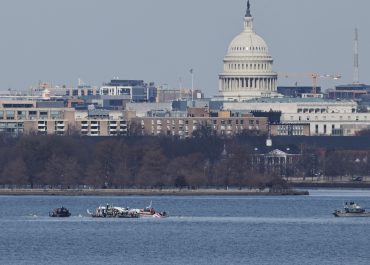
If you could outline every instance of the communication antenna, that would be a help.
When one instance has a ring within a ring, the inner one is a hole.
[[[359,84],[359,62],[358,45],[358,30],[359,29],[355,28],[355,35],[354,52],[354,84]]]

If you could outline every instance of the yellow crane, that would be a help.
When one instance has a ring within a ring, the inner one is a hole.
[[[317,87],[318,79],[321,78],[326,78],[330,79],[337,80],[341,78],[341,75],[339,74],[328,74],[310,73],[280,73],[279,76],[284,76],[285,78],[294,77],[308,77],[312,79],[312,94],[316,94],[317,92]]]

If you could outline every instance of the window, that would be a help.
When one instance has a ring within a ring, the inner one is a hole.
[[[61,115],[59,111],[51,111],[51,118],[54,119],[60,119],[61,117]]]
[[[14,120],[15,116],[15,112],[13,111],[6,111],[7,120]]]

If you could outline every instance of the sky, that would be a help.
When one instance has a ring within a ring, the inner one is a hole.
[[[143,80],[172,88],[191,87],[191,78],[190,69],[194,69],[194,87],[202,89],[208,97],[218,93],[218,75],[223,69],[223,58],[232,39],[242,31],[244,14],[246,9],[246,0],[107,0],[103,1],[99,0],[1,0],[0,17],[0,90],[27,90],[31,87],[36,87],[39,80],[59,85],[76,86],[79,77],[87,84],[99,86],[113,78]],[[267,41],[271,55],[274,59],[274,71],[280,73],[292,73],[290,78],[280,76],[278,85],[312,85],[308,73],[331,74],[342,74],[341,80],[320,79],[318,85],[325,88],[340,84],[353,82],[353,60],[354,30],[357,26],[359,31],[360,71],[360,82],[370,84],[370,20],[368,16],[370,5],[370,0],[273,0],[251,0],[251,11],[254,18],[254,30]]]

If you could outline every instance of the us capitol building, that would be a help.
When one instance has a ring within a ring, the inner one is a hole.
[[[261,111],[265,112],[274,111],[281,112],[281,117],[277,135],[284,135],[287,127],[292,127],[299,128],[299,132],[292,135],[301,135],[304,126],[309,126],[309,135],[354,135],[360,130],[370,128],[370,117],[369,113],[359,113],[357,103],[353,100],[333,100],[320,97],[284,97],[277,92],[277,74],[272,70],[273,60],[269,53],[268,47],[265,41],[253,31],[253,19],[251,12],[250,4],[248,0],[247,6],[247,10],[244,17],[244,30],[232,40],[228,48],[227,54],[224,58],[224,67],[223,71],[219,76],[219,88],[218,95],[214,96],[212,101],[217,102],[222,102],[221,109],[230,111],[234,113],[250,113],[254,111]]]
[[[226,55],[224,59],[224,67],[223,71],[219,76],[219,95],[216,96],[217,100],[234,101],[243,101],[263,97],[274,97],[278,96],[277,92],[277,74],[272,70],[273,60],[269,53],[268,47],[265,41],[253,31],[253,18],[251,14],[249,0],[244,20],[244,31],[234,38],[230,44]]]

